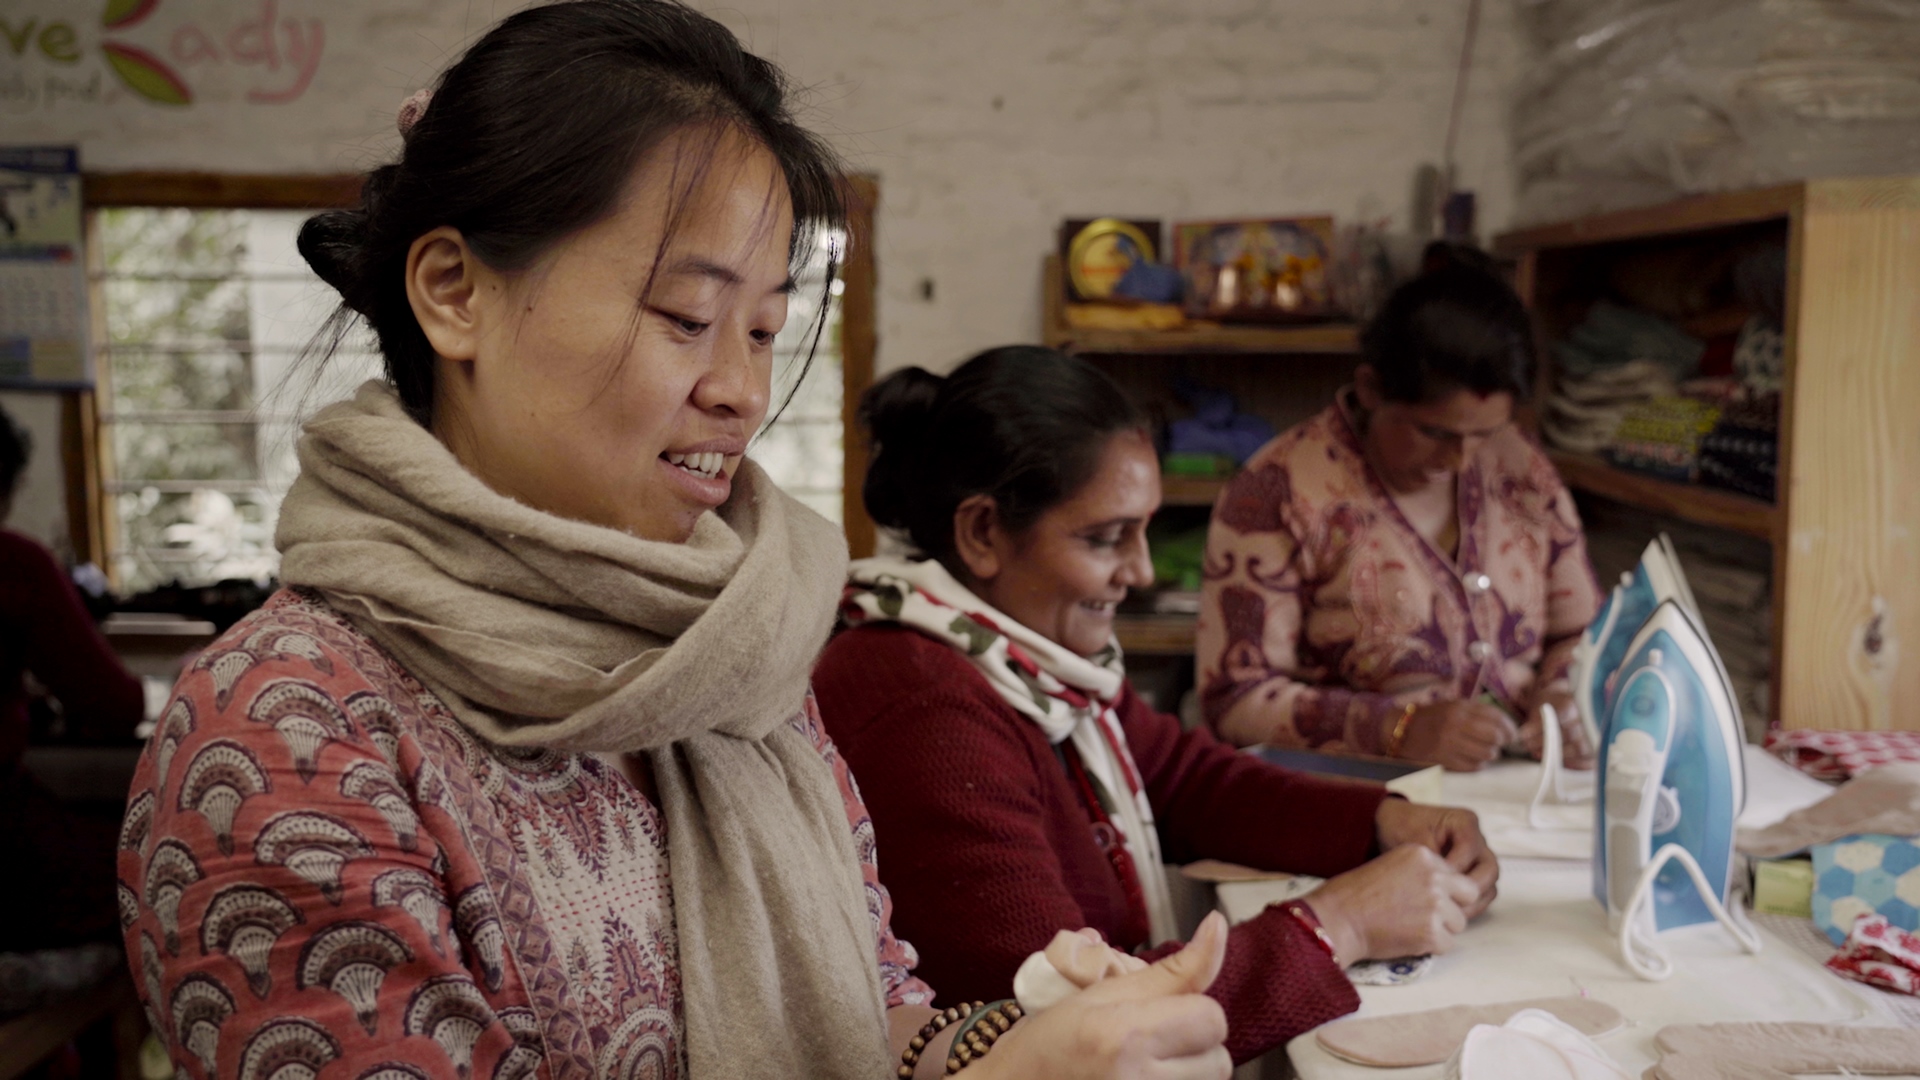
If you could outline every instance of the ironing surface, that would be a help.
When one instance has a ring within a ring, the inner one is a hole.
[[[1674,957],[1677,972],[1665,982],[1643,982],[1620,965],[1613,940],[1585,893],[1585,868],[1573,863],[1539,863],[1503,875],[1502,893],[1487,916],[1473,925],[1455,952],[1438,958],[1428,978],[1402,987],[1360,987],[1362,1018],[1459,1005],[1580,993],[1621,1010],[1629,1026],[1597,1041],[1628,1069],[1645,1069],[1658,1059],[1652,1036],[1665,1024],[1769,1020],[1885,1024],[1899,1022],[1871,989],[1850,984],[1825,970],[1818,962],[1763,930],[1768,945],[1760,955],[1747,955],[1715,925],[1685,928],[1661,935]],[[1288,1045],[1301,1080],[1379,1080],[1383,1073],[1337,1059],[1306,1035]],[[1442,1075],[1439,1065],[1393,1073],[1394,1080],[1432,1080]]]
[[[1545,1010],[1589,1036],[1608,1035],[1622,1026],[1624,1019],[1618,1010],[1593,999],[1571,996],[1503,1002],[1479,1006],[1459,1005],[1424,1012],[1376,1017],[1348,1017],[1317,1028],[1316,1037],[1321,1046],[1340,1058],[1362,1065],[1397,1068],[1442,1063],[1455,1053],[1472,1028],[1482,1024],[1500,1025],[1525,1008]]]
[[[1538,808],[1539,827],[1529,823],[1528,797],[1539,787],[1544,765],[1513,759],[1477,773],[1446,776],[1447,802],[1474,810],[1490,845],[1503,862],[1519,859],[1567,860],[1587,865],[1593,857],[1595,834],[1591,802],[1596,784],[1594,770],[1569,771],[1565,779],[1569,802],[1549,802]],[[1740,830],[1759,830],[1832,795],[1835,789],[1801,773],[1756,745],[1742,746],[1742,756],[1748,781],[1746,805],[1736,822]]]
[[[1738,1021],[1897,1024],[1900,1019],[1875,995],[1838,979],[1805,953],[1721,911],[1732,880],[1734,830],[1747,802],[1747,756],[1756,756],[1754,811],[1746,823],[1761,826],[1819,799],[1825,791],[1746,745],[1727,674],[1691,607],[1691,597],[1669,545],[1656,542],[1583,638],[1581,686],[1601,699],[1600,767],[1592,780],[1555,785],[1540,765],[1504,764],[1476,776],[1446,776],[1446,798],[1481,813],[1491,845],[1506,859],[1500,898],[1450,955],[1437,957],[1430,978],[1408,986],[1361,990],[1363,1018],[1574,992],[1620,1009],[1629,1026],[1597,1043],[1621,1065],[1636,1072],[1658,1062],[1653,1032],[1668,1024]],[[1303,1080],[1377,1076],[1303,1037],[1289,1044],[1289,1055]],[[1408,1080],[1442,1076],[1435,1066],[1395,1072]],[[1598,788],[1593,810],[1577,804],[1584,791]],[[1616,916],[1614,929],[1587,893]],[[1715,924],[1717,914],[1734,923],[1732,935]],[[1559,859],[1525,858],[1536,851]],[[1573,860],[1591,857],[1592,870]]]
[[[1786,1021],[1882,1025],[1903,1023],[1878,991],[1848,983],[1822,968],[1820,960],[1762,926],[1766,947],[1760,955],[1747,955],[1717,926],[1686,927],[1659,935],[1678,969],[1668,981],[1642,982],[1621,965],[1614,940],[1588,892],[1588,868],[1578,861],[1503,857],[1501,895],[1485,917],[1475,922],[1452,953],[1436,958],[1428,978],[1402,987],[1360,987],[1362,1018],[1439,1008],[1582,993],[1622,1011],[1628,1028],[1597,1040],[1602,1048],[1636,1074],[1659,1061],[1653,1035],[1667,1024],[1748,1021]],[[1506,761],[1477,774],[1447,774],[1444,792],[1449,803],[1506,814],[1518,821],[1539,774],[1537,765]],[[1761,825],[1818,799],[1826,789],[1753,748],[1748,749],[1751,762],[1748,824]],[[1436,1065],[1389,1073],[1339,1060],[1307,1036],[1290,1043],[1289,1054],[1303,1080],[1440,1080],[1444,1067]],[[1241,886],[1221,886],[1222,905]],[[1237,904],[1257,912],[1258,904]]]

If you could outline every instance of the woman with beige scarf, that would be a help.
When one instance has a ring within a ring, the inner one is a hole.
[[[645,1077],[1224,1077],[1224,1018],[1203,992],[1219,967],[1223,935],[1216,917],[1184,952],[1144,971],[1114,963],[1097,941],[1063,934],[1048,955],[1082,991],[1016,1026],[1018,1008],[956,1004],[940,1012],[891,922],[858,789],[820,726],[807,684],[847,568],[838,531],[775,488],[744,453],[769,409],[772,340],[786,318],[791,258],[809,226],[841,220],[833,156],[790,118],[782,77],[711,20],[668,0],[572,0],[522,11],[491,30],[426,93],[403,106],[401,158],[368,175],[361,210],[316,216],[301,232],[302,253],[378,336],[389,376],[315,416],[298,446],[302,469],[277,527],[287,589],[209,648],[183,677],[139,769],[119,849],[121,925],[144,1006],[184,1077],[272,1080],[288,1068],[327,1079]]]

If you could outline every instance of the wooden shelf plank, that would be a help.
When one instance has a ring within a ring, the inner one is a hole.
[[[87,172],[82,175],[82,199],[87,207],[150,206],[174,206],[215,208],[295,209],[300,210],[359,206],[363,177],[359,174],[229,174],[148,171],[112,173]]]
[[[1211,507],[1217,500],[1219,494],[1229,482],[1229,478],[1213,477],[1200,477],[1170,474],[1162,474],[1162,506],[1198,506]]]
[[[1042,343],[1048,347],[1079,354],[1128,354],[1355,355],[1359,353],[1359,329],[1355,324],[1334,322],[1286,326],[1227,325],[1209,322],[1195,322],[1174,330],[1101,330],[1072,328],[1065,319],[1066,300],[1059,255],[1051,254],[1043,262]]]
[[[1728,529],[1771,541],[1775,537],[1778,512],[1774,505],[1749,497],[1700,485],[1671,482],[1615,468],[1596,456],[1548,450],[1548,455],[1568,487],[1696,523]]]
[[[1122,614],[1115,618],[1115,633],[1125,653],[1137,655],[1191,656],[1195,647],[1197,622],[1196,616],[1171,614]]]
[[[1254,326],[1195,323],[1174,330],[1079,330],[1060,324],[1049,324],[1043,339],[1046,345],[1066,352],[1082,354],[1296,354],[1351,355],[1359,352],[1359,330],[1354,324],[1330,323],[1293,326]]]
[[[1694,196],[1654,206],[1627,209],[1507,232],[1494,239],[1494,253],[1509,257],[1545,249],[1564,248],[1682,233],[1787,218],[1802,205],[1807,185],[1797,183],[1751,190]]]

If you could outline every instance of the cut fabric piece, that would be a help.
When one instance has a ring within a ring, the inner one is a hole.
[[[1602,1036],[1623,1026],[1624,1016],[1613,1006],[1588,998],[1565,996],[1476,1005],[1461,1005],[1420,1012],[1340,1020],[1321,1027],[1315,1036],[1319,1044],[1334,1056],[1362,1065],[1387,1068],[1411,1067],[1445,1062],[1462,1046],[1470,1032],[1478,1025],[1502,1025],[1523,1010],[1533,1009],[1548,1013],[1587,1037]]]
[[[1920,935],[1893,926],[1883,914],[1863,914],[1858,917],[1842,949],[1826,962],[1827,967],[1845,977],[1886,989],[1910,995],[1920,995]]]
[[[1797,1074],[1849,1072],[1866,1075],[1894,1075],[1911,1072],[1920,1061],[1920,1031],[1892,1028],[1864,1028],[1830,1024],[1786,1023],[1728,1023],[1670,1026],[1659,1031],[1655,1043],[1665,1056],[1646,1076],[1650,1080],[1788,1080]]]
[[[1920,763],[1920,731],[1835,731],[1793,730],[1771,732],[1766,739],[1766,748],[1795,767],[1823,780],[1842,781],[1885,765],[1900,763]]]
[[[1850,836],[1836,842],[1817,845],[1810,852],[1815,884],[1810,902],[1811,919],[1836,947],[1844,943],[1860,915],[1883,914],[1893,926],[1920,933],[1920,912],[1912,901],[1920,900],[1920,837],[1869,833]]]
[[[1461,1048],[1448,1063],[1445,1080],[1509,1080],[1525,1076],[1529,1080],[1633,1080],[1632,1075],[1587,1036],[1550,1013],[1537,1009],[1524,1009],[1499,1026],[1481,1024],[1470,1030]]]
[[[1881,766],[1849,782],[1823,801],[1792,813],[1767,828],[1739,830],[1736,847],[1743,853],[1762,858],[1775,858],[1858,834],[1920,835],[1920,762]]]

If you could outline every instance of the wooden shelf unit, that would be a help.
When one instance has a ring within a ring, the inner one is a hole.
[[[1548,455],[1568,487],[1700,524],[1728,529],[1770,541],[1774,536],[1778,516],[1773,504],[1739,494],[1700,485],[1668,481],[1617,468],[1596,456],[1549,450]]]
[[[1075,329],[1066,325],[1050,329],[1043,341],[1049,346],[1069,353],[1134,354],[1321,354],[1358,352],[1358,331],[1350,324],[1317,324],[1281,327],[1232,326],[1210,323],[1193,323],[1183,328],[1167,330],[1107,330]]]
[[[1358,354],[1360,333],[1354,324],[1333,322],[1278,326],[1223,324],[1199,320],[1171,330],[1133,330],[1077,329],[1068,324],[1062,273],[1058,255],[1049,255],[1044,263],[1044,303],[1042,341],[1048,347],[1075,354],[1216,355]]]
[[[1166,506],[1199,507],[1212,507],[1228,482],[1229,478],[1211,478],[1164,474],[1162,478],[1162,504]]]
[[[1920,644],[1920,423],[1920,318],[1920,177],[1820,180],[1689,199],[1511,232],[1495,240],[1496,253],[1517,259],[1517,283],[1547,342],[1559,339],[1608,286],[1607,269],[1623,258],[1731,246],[1761,237],[1783,237],[1786,244],[1785,372],[1779,433],[1778,496],[1776,505],[1709,488],[1651,480],[1581,455],[1553,455],[1569,486],[1661,513],[1770,540],[1773,553],[1771,718],[1780,727],[1849,730],[1920,730],[1920,661],[1900,662],[1900,641]]]
[[[1202,321],[1166,331],[1074,329],[1067,323],[1064,279],[1058,255],[1049,255],[1043,262],[1041,338],[1044,345],[1087,358],[1116,380],[1158,424],[1186,414],[1173,385],[1182,377],[1232,392],[1242,408],[1282,430],[1320,411],[1349,377],[1360,352],[1359,328],[1349,322],[1280,326],[1224,325]],[[1196,616],[1180,614],[1123,614],[1116,620],[1116,634],[1129,656],[1190,665],[1195,644]],[[1162,476],[1163,513],[1185,515],[1200,524],[1229,479],[1168,474]]]
[[[1129,655],[1146,656],[1192,656],[1195,646],[1197,618],[1191,615],[1177,614],[1120,614],[1115,621],[1115,633],[1123,650]]]

